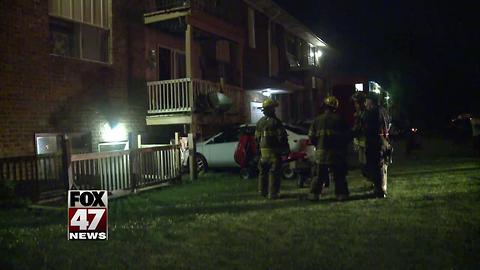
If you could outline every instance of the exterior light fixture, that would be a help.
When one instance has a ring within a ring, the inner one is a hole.
[[[270,89],[267,89],[262,91],[262,95],[266,97],[271,97],[272,93],[271,93]]]
[[[358,91],[364,91],[363,83],[356,83],[355,86],[355,90]]]
[[[124,124],[120,123],[115,124],[111,124],[107,122],[102,126],[101,131],[101,135],[104,142],[116,142],[127,141],[128,139],[128,135],[127,130]]]
[[[316,55],[317,59],[321,58],[323,56],[323,52],[321,50],[317,50],[316,53]]]

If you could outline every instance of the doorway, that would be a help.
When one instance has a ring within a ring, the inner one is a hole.
[[[250,102],[250,112],[251,118],[250,122],[252,123],[256,123],[263,117],[263,113],[261,109],[262,103],[258,102]]]
[[[179,51],[173,49],[158,47],[158,80],[168,80],[186,78],[186,61],[185,52]]]

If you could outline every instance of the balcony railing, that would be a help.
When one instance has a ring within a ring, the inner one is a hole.
[[[161,11],[165,11],[174,9],[189,8],[190,8],[190,0],[149,0],[146,5],[145,10],[147,13]]]
[[[214,0],[149,0],[146,5],[145,10],[146,13],[167,12],[177,10],[191,9],[196,11],[200,11],[222,19],[226,21],[237,25],[241,23],[241,12],[239,12],[241,6],[241,1],[237,0],[220,1]]]
[[[185,78],[181,79],[148,82],[147,85],[149,97],[149,103],[148,114],[155,114],[188,113],[195,112],[195,106],[201,99],[203,97],[213,92],[220,92],[226,95],[233,101],[233,108],[228,112],[237,113],[242,113],[243,104],[245,95],[243,89],[239,87],[224,84],[223,86],[219,83],[196,79]]]

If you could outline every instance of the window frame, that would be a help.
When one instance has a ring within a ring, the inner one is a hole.
[[[178,57],[179,55],[185,57],[186,57],[186,52],[183,50],[172,47],[166,46],[162,44],[160,44],[156,46],[156,59],[155,59],[157,67],[156,76],[157,80],[161,80],[160,79],[159,69],[158,71],[160,53],[158,51],[161,49],[168,50],[170,55],[170,61],[169,65],[170,71],[170,79],[167,80],[182,79],[187,77],[182,77],[179,73],[178,65],[177,63]],[[186,66],[186,61],[185,63],[185,68]]]
[[[68,58],[109,65],[113,64],[113,42],[112,19],[112,0],[76,0],[80,2],[81,11],[80,9],[81,18],[79,19],[74,18],[75,13],[74,8],[78,6],[74,4],[75,0],[49,0],[48,3],[48,16],[55,21],[63,21],[72,24],[74,29],[73,37],[73,42],[78,42],[73,46],[78,46],[78,55],[73,54],[69,56],[54,53],[50,49],[50,55]],[[83,37],[82,32],[85,27],[91,27],[101,31],[105,31],[107,36],[106,49],[102,50],[102,53],[105,53],[105,61],[87,58],[86,59],[82,51],[84,38]],[[95,24],[95,18],[94,1],[100,1],[100,24]],[[90,1],[90,17],[89,21],[85,21],[84,13],[86,12],[85,3]],[[70,9],[69,13],[69,17],[62,15],[62,5],[65,3],[69,3],[68,5]],[[50,34],[52,30],[51,28],[52,20],[49,22]],[[78,27],[78,34],[76,31]],[[105,7],[108,10],[104,10]]]

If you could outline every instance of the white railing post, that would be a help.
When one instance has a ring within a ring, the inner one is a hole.
[[[194,112],[195,110],[195,106],[194,101],[196,100],[194,99],[195,93],[195,87],[196,89],[195,81],[189,78],[188,79],[188,101],[189,105],[188,107],[190,108],[191,112]]]

